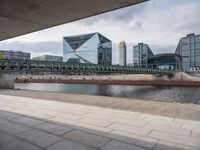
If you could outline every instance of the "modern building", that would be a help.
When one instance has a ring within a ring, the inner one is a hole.
[[[73,62],[70,60],[77,60],[74,62],[87,63],[92,64],[111,65],[112,63],[112,41],[107,38],[99,33],[91,33],[89,34],[77,35],[73,36],[63,37],[63,58],[64,62]]]
[[[45,61],[52,61],[59,62],[63,62],[63,57],[61,56],[47,55],[41,55],[43,56],[33,57],[32,60]]]
[[[139,45],[133,46],[133,59],[134,67],[144,67],[144,68],[148,67],[148,58],[152,57],[154,55],[152,51],[149,47],[148,44],[140,43],[137,44]]]
[[[31,54],[29,53],[24,52],[20,51],[14,51],[12,50],[8,51],[4,50],[0,50],[1,59],[11,59],[26,60],[30,60]]]
[[[172,53],[161,53],[163,54],[158,54],[153,56],[149,58],[148,59],[148,67],[151,68],[155,69],[170,70],[180,70],[181,68],[181,55]]]
[[[195,68],[200,68],[200,35],[195,35],[193,32],[192,34],[188,34],[187,36],[180,39],[178,45],[176,49],[176,53],[181,55],[182,59],[182,69],[185,71],[191,71],[197,69]]]
[[[119,65],[122,66],[126,66],[126,45],[125,41],[123,41],[119,43]]]

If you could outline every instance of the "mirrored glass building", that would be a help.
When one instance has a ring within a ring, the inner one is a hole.
[[[112,63],[112,41],[108,39],[99,33],[93,33],[89,34],[79,35],[73,36],[63,37],[63,61],[66,62],[70,63],[75,62],[94,64],[111,65]]]

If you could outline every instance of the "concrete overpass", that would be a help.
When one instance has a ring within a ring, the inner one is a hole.
[[[77,20],[96,15],[102,13],[121,8],[136,4],[141,2],[148,1],[146,0],[83,0],[26,0],[1,0],[0,3],[0,41],[3,40],[18,36],[48,28]]]

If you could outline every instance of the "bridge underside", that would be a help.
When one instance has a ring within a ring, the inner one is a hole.
[[[148,0],[83,0],[26,0],[1,0],[0,3],[0,41],[17,36],[40,30],[58,25],[70,22],[91,16],[106,12],[120,8],[143,2]]]

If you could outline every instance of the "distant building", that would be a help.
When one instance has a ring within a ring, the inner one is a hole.
[[[181,38],[178,44],[176,51],[176,53],[180,54],[182,57],[182,69],[186,71],[191,71],[196,69],[194,68],[200,68],[200,35],[196,35],[193,33],[191,34],[189,34],[185,37]]]
[[[122,66],[126,66],[126,45],[125,41],[121,42],[119,44],[119,65]]]
[[[148,59],[148,67],[151,68],[155,69],[168,70],[177,70],[181,69],[181,55],[172,53],[161,53],[163,54],[158,54],[153,56],[149,58]]]
[[[20,51],[14,51],[12,50],[8,51],[4,50],[0,50],[0,52],[1,58],[6,59],[10,59],[25,60],[30,60],[30,58],[31,54],[29,53],[24,52]]]
[[[70,62],[68,63],[75,62],[85,63],[92,64],[111,65],[112,63],[112,41],[108,39],[99,33],[93,33],[89,34],[77,35],[73,36],[63,37],[63,58],[64,62]]]
[[[148,44],[138,43],[138,45],[134,46],[133,47],[133,63],[135,67],[144,67],[144,68],[148,67],[148,58],[153,56],[154,55],[152,51],[149,47]]]
[[[32,60],[44,61],[48,61],[61,62],[63,61],[63,57],[61,56],[47,55],[43,55],[41,56],[40,56],[32,58]]]

